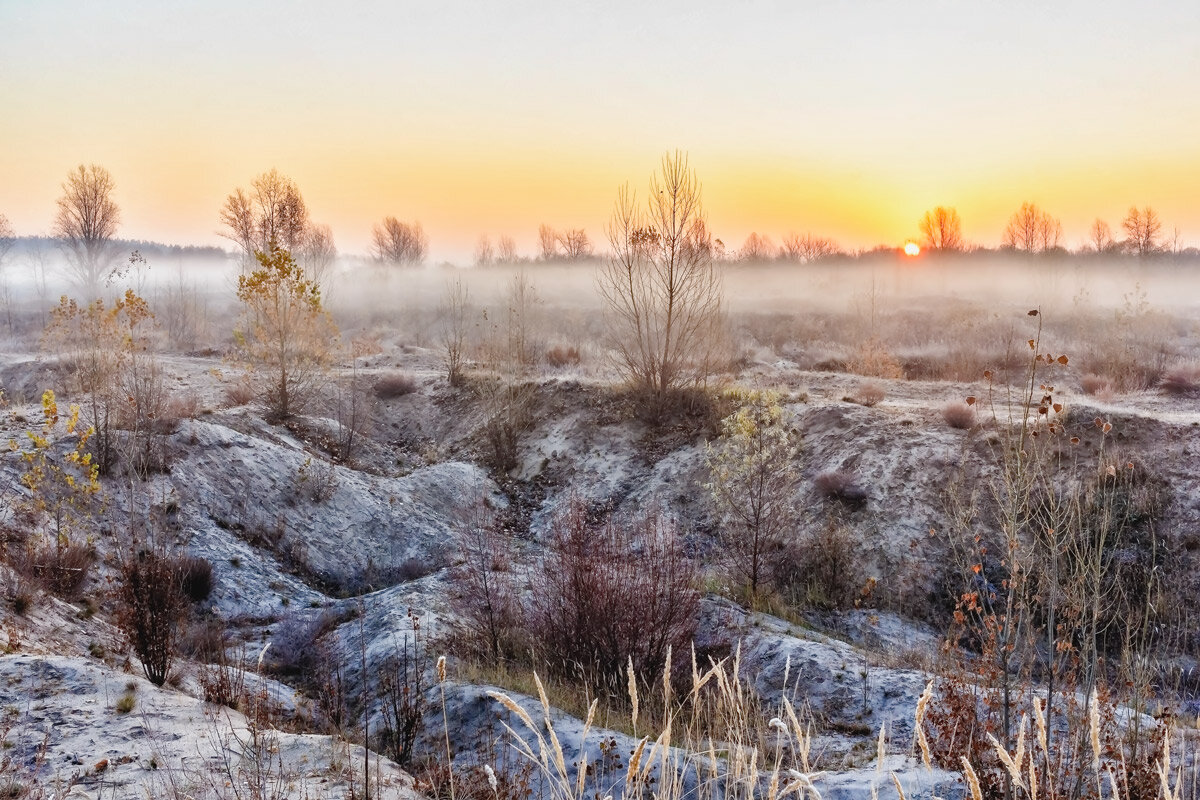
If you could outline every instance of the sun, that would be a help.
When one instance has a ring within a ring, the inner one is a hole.
[[[914,242],[910,241],[904,244],[904,253],[910,257],[915,257],[919,255],[921,251],[920,246]]]

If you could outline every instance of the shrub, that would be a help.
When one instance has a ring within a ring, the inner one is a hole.
[[[776,583],[786,589],[789,600],[796,605],[827,610],[852,607],[861,597],[866,578],[861,566],[861,556],[850,528],[831,518],[820,529],[800,539],[789,541],[775,563]]]
[[[833,470],[818,475],[814,480],[814,484],[818,492],[826,499],[839,502],[852,509],[860,508],[865,505],[868,498],[868,491],[858,483],[853,473],[846,470]]]
[[[392,373],[379,378],[373,386],[376,397],[382,400],[390,400],[413,393],[418,389],[415,379],[407,373]]]
[[[18,559],[17,569],[49,592],[64,599],[73,600],[79,597],[88,579],[95,556],[93,548],[84,544],[60,541],[31,547]]]
[[[556,368],[560,368],[569,365],[578,365],[581,360],[580,352],[577,347],[573,346],[567,347],[557,346],[550,349],[546,352],[546,360],[549,365]]]
[[[553,522],[547,553],[535,575],[529,622],[541,643],[546,666],[557,676],[573,678],[582,673],[593,688],[623,686],[627,662],[641,680],[653,680],[667,665],[668,652],[683,654],[693,638],[697,623],[699,595],[696,589],[697,570],[685,556],[673,526],[654,510],[629,520],[612,519],[600,525],[592,524],[582,503],[574,499],[567,510]]]
[[[208,599],[214,587],[215,582],[212,563],[207,559],[196,556],[186,556],[180,559],[180,573],[181,589],[186,597],[193,602],[201,602]]]
[[[1108,394],[1114,391],[1114,386],[1112,380],[1105,376],[1094,373],[1089,373],[1082,376],[1080,380],[1081,389],[1085,394],[1094,396]]]
[[[117,623],[129,639],[149,681],[161,687],[166,679],[174,656],[179,624],[186,610],[187,600],[182,588],[182,566],[180,560],[155,550],[142,550],[121,564],[116,596],[118,602]]]
[[[226,386],[224,392],[225,401],[227,407],[233,407],[242,406],[248,404],[254,400],[256,395],[254,388],[246,378],[241,378],[236,381]]]
[[[884,387],[880,384],[876,382],[868,382],[860,385],[856,397],[856,401],[860,404],[867,407],[872,407],[883,401],[886,395]]]
[[[519,652],[519,604],[508,568],[511,557],[511,540],[482,494],[462,515],[455,527],[458,550],[462,560],[451,573],[456,591],[452,599],[452,606],[459,621],[458,641],[466,652],[495,664]]]
[[[975,412],[973,407],[961,401],[953,401],[943,406],[942,415],[945,422],[952,428],[963,430],[969,429],[975,424]]]
[[[1188,396],[1200,393],[1200,367],[1176,367],[1165,373],[1160,382],[1160,388],[1166,393],[1173,396]]]
[[[846,368],[849,372],[863,376],[894,379],[904,378],[904,370],[899,361],[890,353],[882,340],[876,336],[862,343],[846,362]]]

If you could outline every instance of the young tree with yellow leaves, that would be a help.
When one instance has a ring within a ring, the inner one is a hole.
[[[144,419],[151,411],[143,407],[147,398],[140,392],[131,392],[128,384],[131,366],[139,354],[146,350],[145,329],[153,316],[146,301],[128,289],[111,307],[99,298],[83,306],[64,295],[51,313],[51,320],[43,336],[43,347],[57,353],[61,362],[68,370],[70,391],[79,393],[82,400],[85,419],[94,431],[92,445],[100,473],[107,473],[117,456],[117,430],[130,419]],[[146,367],[143,358],[136,365],[140,370]]]
[[[737,394],[741,407],[722,422],[722,433],[717,443],[707,447],[707,462],[711,477],[706,486],[722,519],[721,538],[726,550],[732,575],[749,589],[752,603],[758,600],[761,591],[770,580],[768,557],[781,546],[795,516],[792,496],[798,476],[794,464],[800,450],[797,435],[785,422],[779,394],[768,391],[750,391]]]
[[[73,597],[81,589],[93,558],[90,537],[78,535],[93,512],[96,496],[100,489],[98,467],[87,447],[93,431],[80,425],[80,406],[71,405],[68,416],[61,426],[56,396],[51,389],[42,394],[43,422],[39,429],[26,432],[28,441],[24,445],[11,439],[8,448],[18,454],[23,464],[20,482],[26,493],[20,505],[35,525],[35,535],[26,542],[24,557],[24,571],[32,575],[46,588],[61,596]],[[74,436],[74,443],[64,449],[56,445]]]
[[[234,334],[239,349],[249,365],[250,377],[267,406],[269,418],[283,420],[301,411],[322,386],[330,364],[334,343],[338,335],[336,327],[322,305],[320,290],[315,282],[309,279],[287,250],[274,249],[269,252],[255,252],[259,267],[251,273],[239,277],[237,295],[244,305],[243,317]]]

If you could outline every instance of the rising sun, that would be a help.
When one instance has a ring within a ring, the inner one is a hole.
[[[918,244],[910,241],[904,245],[904,251],[907,256],[912,257],[918,256],[921,250]]]

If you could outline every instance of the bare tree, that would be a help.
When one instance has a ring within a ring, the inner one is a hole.
[[[938,206],[932,210],[926,211],[919,223],[919,230],[922,236],[922,245],[925,249],[942,252],[953,251],[961,251],[964,247],[960,218],[956,209],[942,206]]]
[[[220,220],[226,229],[219,234],[235,242],[241,250],[243,266],[253,266],[256,252],[266,253],[276,247],[301,256],[310,232],[309,212],[298,187],[292,179],[273,169],[254,178],[249,193],[240,188],[227,197],[220,214]]]
[[[518,259],[515,242],[511,236],[503,235],[499,238],[496,255],[498,262],[508,264],[515,263]]]
[[[57,201],[58,208],[53,229],[66,255],[73,279],[88,299],[98,296],[103,277],[116,255],[111,241],[116,232],[120,219],[119,209],[112,197],[115,186],[110,173],[104,168],[94,164],[87,166],[81,164],[69,174],[62,186],[63,194]]]
[[[598,276],[598,289],[607,307],[618,367],[637,389],[650,395],[651,401],[660,405],[674,389],[704,383],[713,370],[711,353],[722,323],[722,282],[713,265],[713,244],[704,222],[700,185],[684,154],[678,151],[664,155],[659,174],[651,179],[648,205],[640,211],[634,194],[626,187],[620,190],[608,231],[612,254]]]
[[[424,261],[428,250],[428,238],[419,222],[409,223],[400,222],[396,217],[386,217],[380,225],[374,226],[372,253],[377,260],[396,265],[419,265]]]
[[[476,266],[490,266],[496,262],[495,251],[488,234],[481,234],[476,243],[474,254],[474,262]]]
[[[337,257],[337,250],[330,226],[323,224],[312,224],[307,231],[298,255],[298,259],[308,278],[324,290],[328,290],[326,278]]]
[[[773,259],[776,253],[776,248],[768,236],[752,232],[747,238],[738,254],[741,261],[765,261]]]
[[[506,298],[507,308],[507,325],[508,361],[516,367],[528,366],[537,362],[541,348],[537,335],[538,327],[537,308],[541,303],[536,288],[523,269],[519,269],[510,282]]]
[[[468,315],[469,294],[467,286],[463,284],[461,278],[456,278],[447,284],[440,315],[442,327],[442,340],[448,381],[453,386],[460,386],[463,381],[463,368],[465,363],[468,331]]]
[[[1107,222],[1097,217],[1093,222],[1089,229],[1089,242],[1097,254],[1111,253],[1115,247],[1111,229]]]
[[[1029,253],[1043,253],[1056,249],[1059,245],[1062,234],[1062,227],[1059,220],[1038,208],[1036,204],[1025,202],[1011,217],[1006,227],[1003,239],[1004,246]]]
[[[810,233],[800,235],[793,232],[784,237],[781,255],[785,260],[803,263],[808,263],[841,253],[838,244],[831,239],[816,236]]]
[[[551,227],[545,224],[540,224],[538,233],[539,257],[542,260],[553,260],[558,256],[559,234]]]
[[[1171,253],[1177,255],[1181,253],[1184,248],[1183,242],[1182,233],[1177,225],[1173,229],[1169,246],[1168,246]]]
[[[1122,224],[1126,237],[1124,245],[1126,250],[1139,256],[1144,256],[1158,252],[1162,249],[1157,239],[1161,232],[1161,223],[1154,209],[1148,206],[1140,210],[1132,206]]]
[[[585,230],[581,228],[567,230],[559,234],[558,243],[561,247],[562,255],[564,259],[573,261],[588,258],[593,254],[593,246]]]

